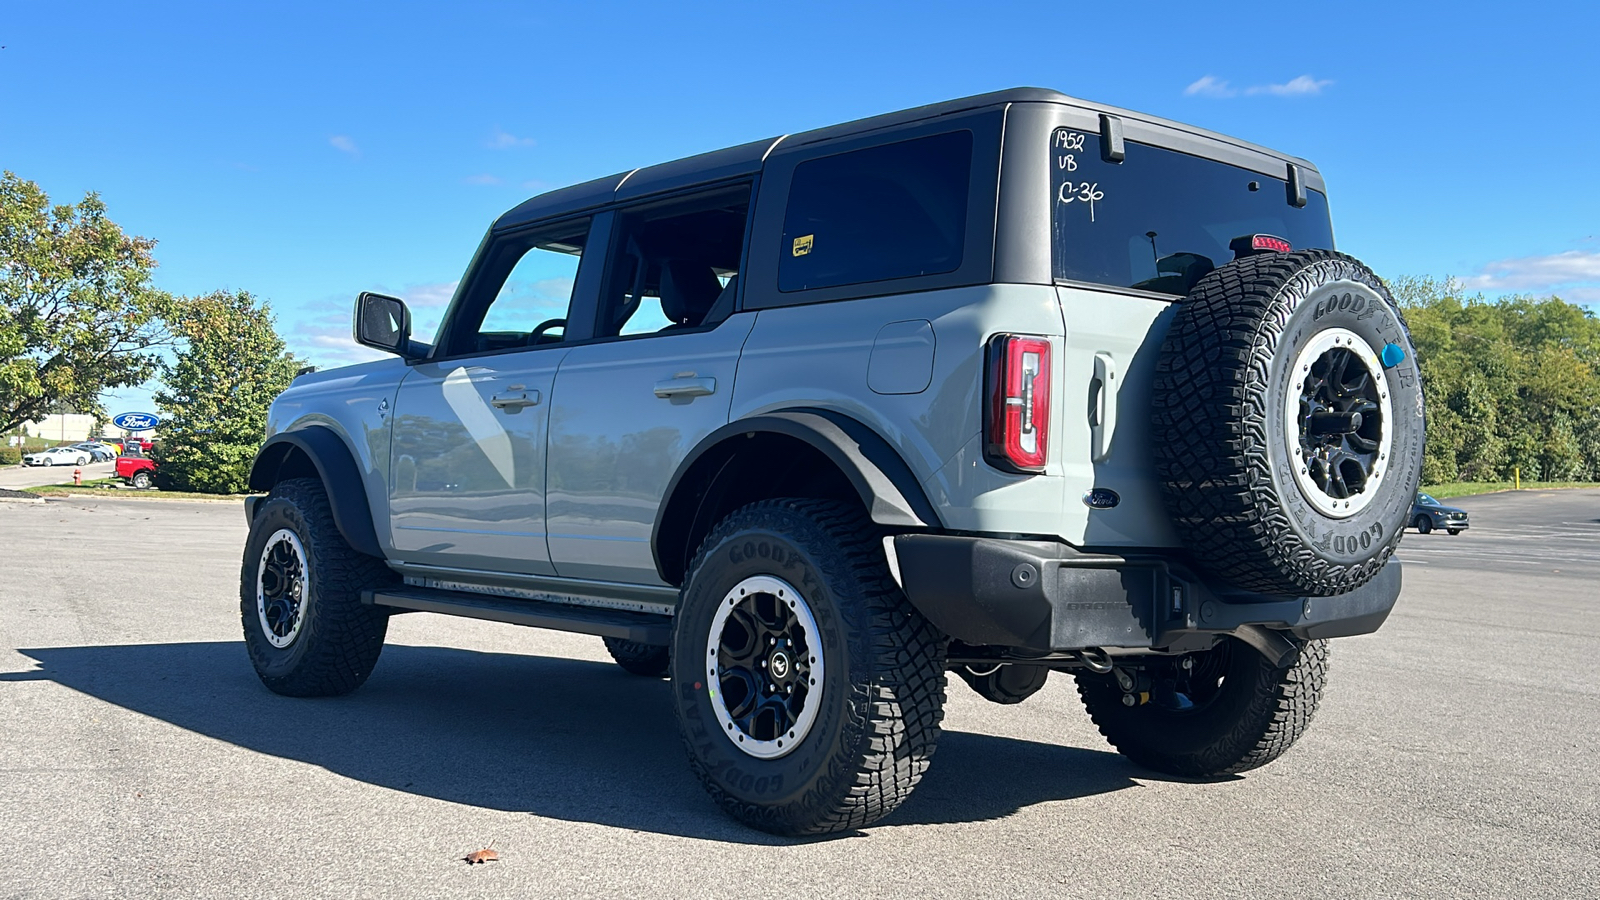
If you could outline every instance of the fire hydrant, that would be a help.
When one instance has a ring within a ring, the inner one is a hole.
[[[74,469],[73,476],[73,484],[81,486],[82,482],[82,469],[80,467]]]

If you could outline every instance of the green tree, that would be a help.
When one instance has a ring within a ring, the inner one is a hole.
[[[92,192],[79,203],[53,206],[38,185],[8,172],[0,173],[0,434],[41,416],[58,403],[102,416],[99,394],[106,389],[140,384],[156,371],[159,350],[172,344],[163,318],[171,312],[171,297],[150,285],[154,240],[129,236],[107,218],[105,204]]]
[[[1428,407],[1428,427],[1424,477],[1429,484],[1449,480],[1509,480],[1515,468],[1526,477],[1559,480],[1600,475],[1600,321],[1592,312],[1554,297],[1515,296],[1492,302],[1480,296],[1464,296],[1455,282],[1405,278],[1391,286],[1403,306],[1416,348]]]
[[[218,292],[183,301],[172,325],[182,340],[174,362],[163,367],[163,389],[156,394],[156,402],[166,416],[155,454],[160,482],[174,489],[212,493],[239,493],[247,490],[249,470],[264,435],[268,409],[273,399],[290,384],[299,364],[276,332],[269,307],[246,292]]]

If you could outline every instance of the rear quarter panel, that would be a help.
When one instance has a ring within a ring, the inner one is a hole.
[[[947,529],[996,534],[1054,535],[1077,545],[1116,547],[1176,546],[1152,472],[1147,444],[1150,392],[1155,360],[1173,306],[1165,300],[1034,285],[981,286],[761,310],[741,356],[730,419],[804,407],[831,409],[858,419],[884,437],[912,469]],[[1045,474],[1028,476],[1002,472],[983,460],[983,390],[986,341],[1000,332],[1045,336],[1052,345],[1052,440]],[[875,340],[885,325],[919,320],[930,322],[935,342],[931,381],[920,393],[885,394],[872,391],[868,373]],[[1096,353],[1115,359],[1117,422],[1104,461],[1091,460],[1089,411]],[[1115,509],[1091,511],[1081,498],[1096,485],[1116,490],[1123,502]]]

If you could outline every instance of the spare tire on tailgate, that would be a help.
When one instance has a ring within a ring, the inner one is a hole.
[[[1381,280],[1359,261],[1333,250],[1252,255],[1226,264],[1202,278],[1178,308],[1161,350],[1154,387],[1152,452],[1172,523],[1200,566],[1228,585],[1263,593],[1324,596],[1351,590],[1369,580],[1388,561],[1406,526],[1420,477],[1424,435],[1423,398],[1413,347],[1399,311]]]

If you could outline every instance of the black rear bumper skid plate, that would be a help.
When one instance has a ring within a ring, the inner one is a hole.
[[[1183,645],[1186,638],[1228,633],[1252,624],[1307,640],[1365,634],[1377,630],[1393,608],[1401,587],[1401,565],[1392,559],[1373,579],[1355,590],[1328,597],[1288,597],[1229,592],[1211,588],[1176,560],[1161,556],[1086,553],[1059,542],[907,533],[893,538],[893,551],[900,581],[909,599],[935,626],[962,642],[1045,652],[1092,648],[1165,649]]]

